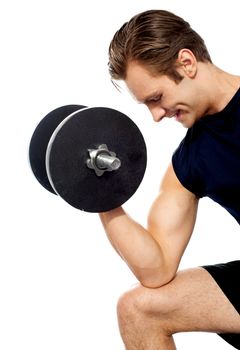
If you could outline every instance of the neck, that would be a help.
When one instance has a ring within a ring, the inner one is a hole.
[[[205,88],[205,92],[209,102],[208,107],[206,114],[213,114],[218,112],[224,109],[224,108],[230,101],[234,95],[240,87],[240,77],[226,72],[222,70],[216,66],[212,64],[203,64],[199,63],[199,69],[201,72],[201,79],[203,88]]]

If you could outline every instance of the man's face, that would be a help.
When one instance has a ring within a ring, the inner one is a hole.
[[[205,112],[205,108],[203,103],[204,97],[197,85],[195,79],[189,77],[185,72],[183,68],[179,68],[179,72],[183,78],[180,83],[176,83],[166,75],[153,76],[147,68],[137,62],[130,62],[127,71],[125,82],[130,92],[137,101],[146,105],[152,114],[154,121],[158,122],[165,118],[174,118],[186,128],[190,128],[198,119],[202,117]]]

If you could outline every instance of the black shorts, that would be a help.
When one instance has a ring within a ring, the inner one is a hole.
[[[213,265],[201,266],[208,271],[217,283],[232,304],[240,315],[240,260],[233,261],[226,263]],[[237,349],[240,349],[240,334],[228,333],[219,334],[222,338],[230,344]]]

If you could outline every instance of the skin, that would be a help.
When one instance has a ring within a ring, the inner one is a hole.
[[[118,316],[120,332],[127,350],[172,350],[176,349],[172,336],[174,333],[198,330],[218,333],[231,332],[240,333],[240,316],[207,271],[202,268],[196,268],[178,272],[178,267],[184,252],[193,232],[197,213],[198,201],[195,195],[182,186],[170,164],[162,180],[159,192],[149,212],[147,229],[143,227],[129,216],[122,207],[105,213],[101,213],[100,217],[108,237],[114,248],[128,265],[140,283],[136,288],[125,293],[120,299],[118,305]],[[138,102],[146,104],[150,111],[154,121],[159,122],[164,118],[174,118],[188,129],[200,118],[207,114],[213,114],[223,109],[235,94],[240,85],[240,77],[232,75],[209,63],[198,62],[191,51],[184,49],[179,52],[178,59],[178,71],[183,78],[178,84],[165,75],[154,75],[143,65],[139,62],[133,61],[129,62],[125,82],[128,89],[132,95]]]
[[[193,54],[190,50],[184,49],[179,52],[178,59],[179,64],[177,70],[183,78],[181,82],[177,84],[171,79],[165,75],[159,76],[155,76],[145,67],[138,62],[134,61],[129,63],[125,82],[131,94],[138,102],[146,104],[152,114],[154,121],[159,122],[165,117],[170,118],[174,116],[178,117],[177,119],[184,127],[189,128],[200,118],[207,114],[212,114],[221,110],[225,107],[239,87],[239,77],[228,74],[212,64],[208,63],[197,62]]]

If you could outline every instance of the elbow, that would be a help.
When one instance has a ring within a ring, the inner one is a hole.
[[[175,277],[176,273],[174,273],[162,274],[158,272],[158,273],[142,276],[139,279],[139,281],[143,287],[152,289],[156,289],[161,287],[167,284],[172,281]]]
[[[162,280],[148,280],[140,281],[141,285],[146,288],[151,289],[157,289],[169,283],[172,279],[167,280],[169,279],[164,280],[160,279]]]

